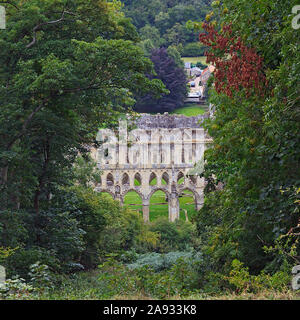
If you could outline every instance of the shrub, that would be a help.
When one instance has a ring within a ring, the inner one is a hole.
[[[155,232],[160,234],[160,241],[155,249],[157,251],[162,253],[167,252],[179,250],[179,251],[183,251],[187,249],[192,246],[194,233],[195,232],[193,224],[189,222],[182,221],[178,221],[175,223],[169,222],[167,218],[164,217],[160,217],[151,223],[150,227],[150,231]]]
[[[127,268],[121,263],[115,260],[115,255],[110,255],[102,265],[98,265],[101,272],[99,280],[103,289],[103,294],[102,292],[104,298],[110,298],[115,295],[129,294],[135,292],[135,278],[130,275]]]
[[[58,272],[61,271],[61,264],[56,255],[56,252],[52,250],[48,250],[44,248],[38,247],[27,248],[20,248],[16,250],[14,254],[7,258],[4,265],[7,269],[7,277],[10,278],[17,275],[26,280],[30,280],[30,276],[28,274],[30,270],[30,266],[40,261],[40,263],[44,264],[49,266],[50,270]]]
[[[106,223],[104,216],[104,213],[110,210],[115,210],[116,206],[112,201],[108,201],[108,199],[103,197],[98,193],[94,192],[92,188],[76,186],[63,191],[62,194],[57,196],[56,203],[56,207],[70,213],[70,218],[77,222],[77,231],[74,233],[78,236],[72,240],[73,244],[76,244],[74,253],[77,259],[68,259],[70,263],[73,267],[75,262],[82,264],[85,268],[89,269],[95,267],[99,263],[100,249],[100,239]],[[68,248],[65,248],[64,252],[68,253]]]
[[[51,276],[50,271],[47,265],[43,265],[38,260],[38,262],[30,266],[30,273],[29,271],[28,275],[30,278],[30,284],[35,288],[42,292],[45,290],[49,290],[49,289],[53,288],[53,280]]]
[[[149,266],[156,272],[169,269],[180,259],[183,259],[187,261],[194,262],[198,262],[202,261],[202,257],[201,253],[190,251],[192,252],[170,252],[166,254],[154,253],[143,254],[139,255],[135,262],[127,265],[128,269],[138,269],[145,266]]]
[[[262,270],[259,275],[250,275],[249,270],[243,263],[236,259],[232,263],[232,269],[229,274],[229,276],[223,276],[228,282],[231,285],[235,288],[237,293],[248,292],[256,293],[260,292],[264,290],[283,291],[287,290],[290,279],[290,275],[285,271],[278,271],[272,275],[267,274]]]
[[[72,264],[79,262],[80,256],[84,249],[84,242],[83,238],[85,234],[85,231],[81,229],[80,224],[69,212],[64,212],[62,208],[53,208],[41,212],[39,220],[40,234],[38,244],[39,246],[51,251],[55,252],[55,256],[59,259],[61,267],[61,271],[68,272],[72,271]]]
[[[99,280],[103,289],[106,298],[110,298],[117,295],[134,295],[138,293],[154,298],[163,299],[167,299],[177,295],[185,296],[194,292],[195,294],[198,285],[197,276],[197,260],[192,258],[188,258],[181,256],[183,258],[178,258],[179,254],[175,253],[173,257],[178,259],[172,259],[168,261],[168,269],[161,270],[157,272],[155,263],[151,265],[149,263],[155,256],[155,254],[148,255],[149,260],[144,259],[143,263],[137,263],[135,266],[131,265],[126,266],[115,260],[115,256],[110,256],[105,263],[99,266],[101,273]]]
[[[28,298],[29,299],[34,291],[34,287],[29,284],[27,284],[23,278],[22,278],[17,277],[12,279],[8,279],[5,283],[0,289],[0,298],[11,299],[13,300],[18,299],[24,299]]]

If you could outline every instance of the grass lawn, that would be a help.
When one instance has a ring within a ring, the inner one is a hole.
[[[184,190],[183,193],[183,195],[179,198],[180,208],[180,220],[186,220],[184,209],[185,210],[187,211],[188,218],[190,222],[192,216],[197,213],[197,211],[195,205],[194,197],[192,192],[188,190]]]
[[[190,62],[194,64],[198,63],[196,62],[201,62],[202,64],[206,64],[207,66],[206,57],[207,56],[202,56],[198,57],[182,57],[182,60],[185,62]]]
[[[206,106],[194,104],[184,104],[184,106],[173,111],[172,114],[181,114],[187,116],[196,116],[204,114],[206,111]]]
[[[154,221],[157,217],[168,217],[168,203],[164,191],[159,190],[152,195],[150,202],[150,221]],[[193,195],[190,191],[187,190],[183,192],[183,196],[179,198],[180,205],[180,209],[184,209],[187,210],[187,214],[190,221],[192,215],[196,213]],[[124,202],[125,206],[131,207],[129,208],[137,211],[142,214],[142,201],[139,195],[136,192],[132,191],[127,193],[125,197]],[[186,220],[185,213],[183,210],[180,210],[180,220]]]
[[[168,201],[166,200],[166,196],[164,192],[159,190],[153,194],[150,200],[150,221],[154,221],[158,217],[168,217]],[[180,220],[186,220],[185,211],[187,211],[188,218],[190,221],[192,216],[197,212],[195,208],[194,198],[191,191],[185,190],[182,195],[179,199],[180,207]],[[142,209],[143,209],[141,197],[134,191],[131,191],[126,194],[124,201],[124,205],[133,210],[139,212],[142,216]],[[156,178],[151,181],[150,185],[157,185],[157,180]],[[113,197],[109,194],[105,192],[103,194],[111,198]],[[183,178],[178,181],[179,185],[183,182]],[[161,184],[167,184],[163,179]],[[138,185],[137,180],[134,184]]]

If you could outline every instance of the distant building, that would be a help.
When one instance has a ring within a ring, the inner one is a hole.
[[[200,81],[203,86],[206,86],[208,80],[212,73],[214,72],[215,68],[214,66],[210,65],[210,66],[203,70],[203,72],[202,72],[200,77]]]
[[[193,76],[197,76],[197,77],[201,75],[202,71],[200,68],[196,67],[195,67],[191,69],[191,75]]]
[[[191,62],[185,62],[185,69],[191,69]]]
[[[189,93],[187,99],[186,98],[185,102],[192,103],[190,102],[198,103],[200,102],[201,94],[200,90],[199,92],[193,92]]]
[[[185,69],[188,76],[191,76],[191,62],[185,62]]]

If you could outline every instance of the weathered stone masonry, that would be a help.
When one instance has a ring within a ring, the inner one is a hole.
[[[143,216],[145,221],[149,221],[150,197],[158,190],[162,190],[167,196],[169,207],[169,220],[174,221],[179,218],[179,195],[185,190],[190,190],[193,194],[196,208],[200,209],[203,204],[203,192],[205,184],[203,179],[191,172],[195,164],[203,157],[206,146],[212,141],[201,127],[201,123],[208,115],[193,117],[178,116],[166,114],[162,115],[152,115],[144,114],[136,121],[137,129],[129,133],[130,141],[135,142],[131,149],[125,139],[116,142],[110,151],[114,156],[110,159],[105,161],[98,156],[98,168],[102,171],[101,183],[96,187],[96,191],[109,193],[123,204],[126,194],[130,191],[135,191],[140,195],[143,205]],[[155,178],[157,185],[149,185]],[[178,181],[184,177],[184,182],[179,184]],[[135,180],[139,181],[139,186],[135,186]]]

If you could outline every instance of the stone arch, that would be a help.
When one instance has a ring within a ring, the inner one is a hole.
[[[184,186],[180,190],[180,197],[178,198],[182,199],[185,191],[189,191],[191,192],[193,196],[194,206],[196,211],[198,211],[200,207],[201,203],[201,198],[197,191],[192,188]],[[180,202],[182,202],[181,200]]]
[[[142,201],[143,200],[144,200],[145,197],[144,196],[140,191],[134,188],[131,188],[127,190],[122,193],[121,197],[123,201],[124,201],[127,194],[131,192],[136,192],[134,193],[138,194]]]
[[[149,179],[149,185],[157,185],[157,174],[153,172],[151,172]],[[156,183],[154,184],[155,179],[156,179]]]
[[[138,191],[134,189],[131,189],[129,190],[123,194],[122,199],[122,203],[126,206],[133,210],[138,212],[141,214],[143,214],[143,210],[144,198],[142,194]]]
[[[140,173],[138,171],[134,176],[134,181],[135,185],[140,186],[142,185],[142,177]]]
[[[122,185],[130,185],[130,178],[128,174],[128,173],[125,172],[122,177]]]
[[[106,177],[106,185],[109,186],[113,186],[114,184],[114,177],[112,173],[110,172],[109,172]]]
[[[162,175],[161,179],[161,183],[163,186],[163,183],[164,185],[163,180],[167,186],[168,185],[170,184],[170,178],[168,173],[166,172],[165,171]]]
[[[185,191],[190,191],[193,195],[195,201],[198,201],[196,200],[200,198],[200,197],[196,190],[194,190],[194,189],[187,186],[182,186],[184,187],[180,188],[180,192],[181,194]]]
[[[197,183],[197,176],[195,175],[187,175],[187,177],[190,183],[194,185],[198,184]]]
[[[151,220],[155,219],[155,216],[164,216],[164,214],[167,218],[169,215],[169,208],[170,200],[169,202],[170,195],[169,191],[167,189],[158,187],[153,189],[148,196],[147,201],[149,206],[149,210],[148,219]],[[159,193],[161,192],[162,194]]]
[[[99,194],[103,194],[104,193],[105,194],[106,193],[112,196],[113,199],[115,199],[115,195],[112,191],[105,189],[103,189],[99,191]]]
[[[170,197],[170,193],[166,188],[162,188],[158,187],[156,188],[155,188],[148,194],[147,199],[150,200],[154,193],[156,193],[158,191],[163,191],[166,195],[166,197]]]
[[[177,175],[177,184],[184,184],[185,182],[185,176],[183,172],[181,171],[179,171]]]

